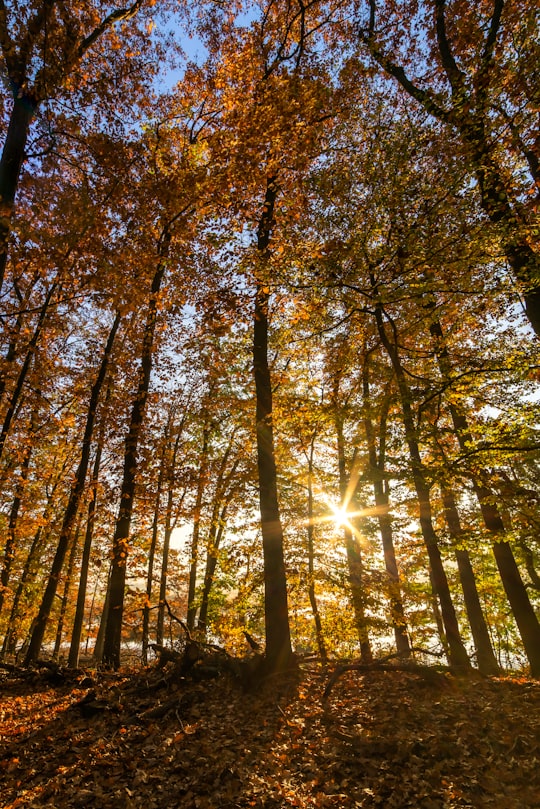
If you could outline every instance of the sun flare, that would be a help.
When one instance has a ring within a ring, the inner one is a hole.
[[[348,511],[346,507],[333,505],[332,503],[329,503],[329,506],[332,512],[332,520],[336,528],[350,527],[350,519],[353,515]]]

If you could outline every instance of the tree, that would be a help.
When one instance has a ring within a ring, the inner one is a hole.
[[[493,224],[499,226],[504,251],[524,300],[526,314],[536,334],[540,336],[540,269],[534,198],[538,201],[540,193],[534,111],[538,91],[534,76],[539,54],[533,8],[526,2],[510,4],[500,0],[464,7],[442,0],[421,3],[416,20],[411,14],[406,23],[422,25],[423,36],[415,39],[411,34],[401,51],[395,33],[399,25],[400,35],[404,19],[401,6],[391,0],[378,5],[377,0],[369,0],[365,24],[360,22],[357,28],[359,39],[372,57],[429,114],[458,132],[467,158],[475,175],[483,209]],[[425,41],[428,52],[427,58],[419,50]]]
[[[64,515],[56,552],[38,614],[35,621],[25,659],[26,666],[35,661],[38,657],[56,592],[66,553],[73,540],[73,531],[85,485],[91,450],[91,445],[98,406],[106,376],[116,335],[121,317],[118,312],[111,328],[97,376],[92,387],[81,450],[81,457]]]
[[[26,4],[24,11],[19,7],[11,9],[3,0],[0,6],[0,44],[2,59],[13,101],[5,140],[0,162],[0,290],[4,279],[9,239],[17,189],[32,121],[37,111],[43,103],[69,91],[75,72],[98,41],[104,37],[118,23],[127,21],[136,15],[144,1],[137,0],[129,7],[111,10],[100,19],[99,11],[91,2],[71,8],[65,3],[38,0],[35,4]],[[83,69],[77,78],[86,85]]]
[[[256,401],[256,430],[260,512],[264,563],[266,662],[269,672],[285,670],[289,666],[292,654],[288,609],[287,591],[282,528],[279,510],[273,427],[272,387],[268,357],[268,306],[270,294],[264,272],[264,266],[270,256],[269,249],[278,187],[276,178],[269,178],[257,234],[258,263],[262,266],[257,267],[253,329],[253,367]]]

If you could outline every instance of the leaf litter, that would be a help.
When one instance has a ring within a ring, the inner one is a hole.
[[[12,673],[0,676],[0,808],[30,807],[90,809],[260,809],[350,809],[377,807],[388,809],[540,809],[540,683],[522,678],[473,679],[444,676],[437,685],[405,672],[350,672],[335,683],[327,700],[322,697],[330,673],[313,665],[295,677],[269,679],[256,690],[245,692],[229,676],[198,682],[172,676],[156,668],[109,674],[93,672],[91,685],[86,673],[56,685],[38,674],[23,682]]]

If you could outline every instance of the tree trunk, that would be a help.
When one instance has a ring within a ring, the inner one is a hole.
[[[112,551],[112,566],[108,590],[109,594],[109,606],[105,631],[103,651],[103,662],[107,667],[116,669],[120,668],[121,640],[125,590],[126,568],[129,548],[128,544],[131,521],[135,498],[135,484],[138,467],[138,448],[141,435],[149,388],[153,357],[154,339],[158,308],[158,297],[165,272],[167,258],[171,237],[170,231],[166,228],[163,232],[159,248],[159,263],[152,282],[143,339],[138,386],[132,408],[129,428],[125,443],[124,459],[119,511],[116,523]]]
[[[159,521],[161,509],[161,501],[164,475],[165,471],[165,460],[167,433],[169,424],[167,425],[164,438],[164,443],[161,455],[153,517],[151,542],[148,557],[148,562],[146,588],[146,600],[143,609],[142,638],[142,657],[144,665],[147,665],[148,661],[149,628],[150,618],[150,606],[152,597],[153,583],[153,576],[155,560],[159,529]],[[161,643],[161,639],[156,642]]]
[[[358,539],[349,526],[345,525],[343,529],[347,556],[349,583],[351,590],[351,598],[354,614],[356,628],[360,645],[360,653],[362,662],[371,663],[373,659],[369,636],[369,632],[365,606],[365,587],[362,556]],[[345,453],[345,445],[343,431],[343,423],[337,409],[338,394],[336,390],[334,415],[337,437],[339,479],[340,498],[342,510],[346,508],[356,487],[351,479],[354,469],[347,475]],[[348,524],[353,525],[352,516]]]
[[[225,522],[228,508],[235,494],[235,486],[227,493],[228,484],[233,477],[239,462],[237,458],[226,475],[226,468],[233,444],[234,434],[232,434],[230,440],[221,460],[214,492],[209,533],[206,545],[207,549],[206,565],[198,624],[198,628],[204,634],[206,633],[209,598],[214,579],[215,570],[217,565],[217,554],[225,529]]]
[[[321,618],[316,594],[315,583],[315,559],[314,542],[315,536],[314,511],[313,504],[314,500],[313,493],[313,466],[315,442],[315,435],[313,435],[310,442],[310,447],[308,459],[308,496],[307,519],[308,563],[308,594],[314,621],[316,638],[319,654],[323,662],[327,661],[328,655],[324,638]]]
[[[169,483],[165,523],[161,570],[158,613],[156,632],[156,641],[159,645],[163,643],[164,629],[164,618],[165,606],[167,595],[167,586],[170,543],[173,527],[172,519],[173,501],[173,482],[171,477]]]
[[[379,453],[377,454],[375,431],[370,415],[371,401],[369,379],[369,358],[366,354],[363,369],[363,393],[365,413],[364,424],[368,449],[369,465],[373,486],[377,517],[383,550],[386,571],[388,575],[391,616],[397,651],[400,655],[406,658],[410,656],[411,652],[402,598],[399,571],[394,548],[392,523],[389,512],[389,494],[388,487],[385,483],[386,439],[386,422],[389,404],[389,394],[385,395],[380,411],[379,422]]]
[[[464,534],[453,494],[446,487],[442,486],[441,491],[446,520],[453,543],[468,618],[475,646],[478,668],[482,674],[496,676],[499,672],[499,666],[494,653],[488,629],[483,612],[468,551],[463,546]]]
[[[107,371],[115,337],[120,321],[120,315],[118,312],[110,332],[98,374],[92,388],[82,444],[81,457],[64,515],[56,552],[51,570],[25,658],[25,666],[37,660],[56,592],[66,553],[69,546],[75,521],[84,489],[90,457],[91,444],[97,409]]]
[[[71,668],[78,668],[80,646],[85,610],[87,585],[90,562],[90,557],[93,539],[99,477],[104,439],[106,419],[102,417],[99,439],[97,445],[92,476],[92,492],[88,507],[85,537],[82,556],[76,607],[67,666]],[[106,412],[110,388],[108,389],[104,408]]]
[[[1,615],[5,597],[7,593],[17,542],[16,532],[18,519],[21,503],[29,473],[29,468],[32,451],[32,445],[30,441],[25,449],[18,481],[15,489],[15,493],[9,517],[8,524],[7,538],[4,553],[4,561],[0,577],[0,613]]]
[[[485,526],[494,538],[492,547],[499,574],[516,622],[531,669],[532,676],[540,678],[540,625],[520,574],[511,546],[505,539],[505,527],[497,507],[493,493],[476,476],[472,475],[473,488],[478,501]],[[451,381],[452,369],[449,355],[441,325],[437,319],[432,319],[429,327],[436,344],[435,349],[442,377],[447,382]],[[473,439],[466,416],[454,402],[448,404],[460,449],[466,453],[473,444]],[[430,300],[426,306],[430,309],[434,309],[434,302]]]
[[[429,489],[419,449],[419,443],[411,405],[412,398],[399,355],[396,343],[391,341],[386,332],[381,305],[377,304],[375,312],[377,326],[380,338],[392,363],[400,395],[405,432],[411,463],[413,479],[418,499],[420,523],[422,533],[429,560],[433,585],[440,602],[441,612],[448,645],[450,665],[461,668],[470,668],[470,662],[460,634],[459,627],[438,545],[437,536],[433,525]],[[372,275],[371,280],[373,291],[377,291],[375,280]]]
[[[197,485],[196,499],[194,508],[193,529],[190,553],[190,564],[188,590],[188,599],[187,626],[190,631],[194,629],[197,606],[195,599],[197,576],[197,568],[199,548],[201,513],[203,496],[207,481],[207,473],[210,427],[208,422],[205,416],[205,423],[203,429],[203,438]]]
[[[0,162],[0,293],[3,285],[7,260],[8,246],[15,200],[22,166],[24,161],[26,145],[32,120],[38,105],[33,99],[23,93],[21,96],[15,95],[6,138]]]
[[[256,400],[256,433],[259,492],[264,568],[266,663],[269,672],[283,671],[289,667],[292,657],[292,652],[289,619],[283,533],[279,512],[272,414],[273,410],[271,378],[268,356],[268,315],[269,289],[257,272],[253,328],[253,366]],[[263,265],[268,261],[270,237],[273,224],[274,206],[278,191],[275,178],[268,179],[263,212],[258,226],[257,241],[259,259]]]
[[[215,577],[215,573],[217,565],[219,548],[225,532],[225,525],[228,507],[233,496],[232,492],[223,504],[216,503],[217,507],[214,511],[208,541],[206,566],[198,622],[198,628],[204,636],[206,635],[210,594]]]
[[[71,540],[71,545],[63,591],[58,619],[55,643],[52,658],[58,661],[60,653],[64,626],[69,599],[69,592],[71,588],[76,557],[77,553],[80,527],[80,519]]]
[[[105,599],[103,605],[100,623],[92,655],[92,659],[97,666],[102,662],[104,650],[104,644],[107,621],[109,611],[110,597],[110,582],[112,567],[112,563],[109,567],[107,578],[107,585],[105,589]]]

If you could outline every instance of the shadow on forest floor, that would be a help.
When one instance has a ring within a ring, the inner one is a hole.
[[[230,809],[302,807],[452,809],[457,806],[478,809],[540,809],[540,683],[524,679],[461,679],[445,676],[436,685],[406,672],[350,672],[336,682],[327,701],[322,698],[328,675],[314,666],[295,681],[268,680],[256,693],[245,693],[227,676],[206,682],[175,681],[156,668],[95,676],[92,693],[79,682],[54,686],[37,677],[28,683],[9,675],[0,676],[0,808],[21,807],[89,807],[93,809]]]

